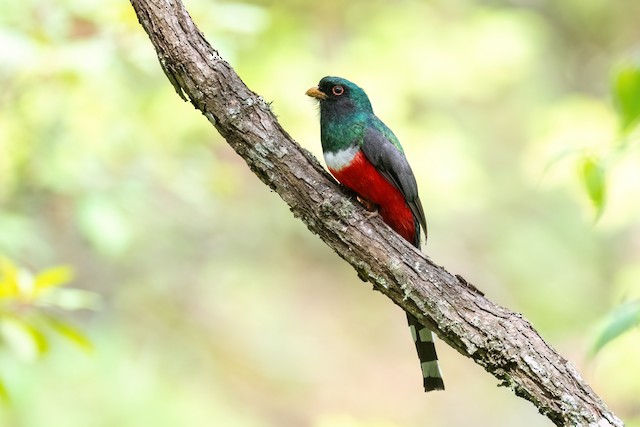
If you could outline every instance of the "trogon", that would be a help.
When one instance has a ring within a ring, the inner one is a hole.
[[[424,212],[418,193],[416,180],[397,137],[374,113],[370,102],[364,90],[350,81],[339,77],[328,76],[321,79],[317,87],[310,88],[305,94],[319,100],[320,112],[321,141],[325,162],[330,172],[339,182],[353,191],[369,205],[374,205],[386,224],[416,247],[420,248],[421,228],[426,242],[427,230]],[[424,390],[443,390],[444,386],[434,345],[433,333],[425,327],[412,315],[407,313],[408,322],[421,364]]]

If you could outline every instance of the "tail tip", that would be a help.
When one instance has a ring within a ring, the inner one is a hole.
[[[424,391],[427,392],[438,390],[443,390],[445,389],[443,379],[439,377],[425,377],[423,380]]]

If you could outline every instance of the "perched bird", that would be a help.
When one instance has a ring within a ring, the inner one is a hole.
[[[338,181],[356,193],[361,199],[375,206],[385,223],[416,247],[420,248],[421,227],[426,239],[427,231],[426,222],[414,175],[398,140],[391,130],[375,115],[367,95],[359,86],[343,78],[328,76],[321,79],[317,87],[310,88],[305,94],[318,100],[320,108],[321,140],[325,161],[329,170]],[[414,316],[407,313],[408,321],[421,364],[425,391],[442,390],[444,386],[435,349],[432,332],[418,322]]]

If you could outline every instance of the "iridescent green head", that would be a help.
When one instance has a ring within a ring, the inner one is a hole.
[[[326,76],[320,80],[318,86],[308,90],[306,94],[319,100],[320,104],[321,115],[325,118],[332,117],[345,117],[355,113],[373,113],[371,104],[365,92],[360,87],[348,80],[340,77]]]

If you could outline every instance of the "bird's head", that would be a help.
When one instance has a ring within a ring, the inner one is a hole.
[[[328,113],[335,113],[343,115],[360,112],[372,112],[372,108],[367,95],[360,87],[350,81],[340,77],[327,76],[321,79],[317,87],[313,87],[306,91],[306,95],[315,98],[320,102],[321,114]]]

